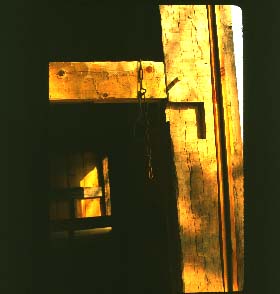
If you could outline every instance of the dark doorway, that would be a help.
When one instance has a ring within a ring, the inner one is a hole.
[[[150,125],[150,141],[154,178],[149,180],[147,166],[147,145],[140,125],[135,123],[139,117],[139,106],[135,104],[51,104],[49,122],[49,144],[50,156],[55,152],[87,152],[91,151],[108,156],[110,190],[112,209],[109,224],[112,230],[96,230],[94,234],[78,234],[74,236],[62,237],[54,239],[50,237],[49,256],[50,277],[48,286],[50,293],[153,293],[171,293],[172,283],[174,276],[171,257],[176,246],[170,247],[170,223],[177,224],[174,220],[176,208],[176,200],[172,191],[171,155],[168,132],[164,112],[165,106],[163,102],[157,102],[148,104],[148,117]],[[173,243],[178,241],[173,239]]]

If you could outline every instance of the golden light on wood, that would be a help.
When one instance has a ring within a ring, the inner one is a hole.
[[[195,235],[200,233],[202,225],[202,219],[192,212],[192,208],[186,205],[188,205],[189,204],[185,201],[179,200],[178,206],[180,209],[180,231],[191,236],[192,235],[196,236]],[[178,197],[181,198],[183,197]]]
[[[80,187],[99,187],[100,184],[99,184],[97,168],[95,167],[87,173],[80,181]]]
[[[83,230],[75,230],[74,233],[75,237],[79,237],[93,235],[107,234],[111,232],[112,231],[112,227],[105,227],[103,228],[98,228]]]
[[[236,65],[234,51],[231,6],[227,5],[215,5],[215,11],[216,17],[220,65],[222,69],[221,79],[223,102],[224,115],[226,139],[227,157],[227,166],[229,186],[230,217],[232,250],[233,276],[233,291],[242,290],[244,281],[244,209],[243,166],[243,151],[238,97],[236,71]]]
[[[77,218],[92,217],[96,217],[101,216],[100,199],[101,198],[96,198],[98,199],[88,199],[76,200],[76,216]]]
[[[98,199],[90,199],[76,200],[76,217],[80,218],[87,217],[94,217],[101,216],[100,199],[101,198],[96,198]],[[86,174],[80,181],[80,187],[99,187],[100,185],[98,177],[98,171],[96,167],[96,166]],[[102,193],[101,188],[100,186],[100,192]],[[98,195],[100,196],[103,194]]]
[[[84,199],[76,199],[74,204],[75,208],[75,217],[79,218],[92,217],[97,217],[103,215],[111,215],[110,185],[108,171],[108,157],[101,159],[93,152],[72,152],[68,154],[56,153],[51,156],[51,166],[50,170],[51,178],[51,187],[54,189],[83,188],[83,195],[79,195]],[[51,201],[50,210],[50,219],[69,219],[71,210],[69,201],[71,197],[68,199]],[[102,213],[102,200],[105,204],[105,211]]]
[[[220,256],[218,201],[217,164],[213,110],[210,53],[208,23],[206,6],[200,5],[160,5],[162,29],[162,37],[165,61],[167,85],[177,76],[179,80],[168,93],[169,100],[174,102],[203,102],[205,110],[206,137],[203,141],[197,137],[196,130],[197,126],[194,111],[186,109],[185,106],[167,110],[167,117],[170,122],[170,129],[174,152],[174,161],[176,169],[178,185],[178,212],[184,269],[182,275],[184,286],[184,291],[188,293],[204,291],[216,292],[223,291],[222,261]],[[220,26],[220,48],[229,38],[222,32],[229,32],[228,28]],[[234,88],[228,88],[231,82],[223,89],[231,99],[235,102]],[[238,108],[234,103],[229,102],[228,110],[231,115],[238,113]],[[227,80],[236,81],[229,65]],[[228,121],[228,125],[239,125],[239,118],[235,117],[235,121]],[[238,137],[235,142],[229,141],[230,149],[240,141]],[[220,52],[223,61],[227,59],[225,52]],[[233,56],[233,49],[228,51],[228,56]],[[237,179],[234,179],[235,186],[239,185]],[[229,127],[228,134],[232,133]],[[235,160],[239,157],[234,155]],[[240,257],[239,262],[243,262]]]
[[[211,30],[208,20],[206,5],[160,5],[164,59],[164,63],[148,61],[143,61],[144,76],[143,85],[147,90],[146,98],[151,100],[169,97],[169,102],[166,109],[166,117],[170,124],[170,131],[177,186],[177,204],[182,264],[183,293],[222,292],[228,290],[227,277],[229,271],[225,259],[228,256],[223,242],[230,237],[232,248],[232,290],[243,290],[243,251],[244,247],[243,216],[243,174],[242,147],[235,76],[230,13],[227,7],[222,5],[216,6],[217,28],[219,47],[220,69],[223,103],[221,112],[224,116],[225,129],[223,134],[217,121],[214,78],[212,43],[210,36]],[[138,61],[131,62],[50,62],[49,80],[50,84],[49,98],[51,102],[87,101],[100,102],[137,102],[137,79]],[[74,187],[96,188],[97,196],[102,195],[105,203],[101,208],[101,198],[76,200],[76,217],[88,217],[104,215],[111,215],[110,191],[108,161],[106,156],[99,168],[95,157],[91,152],[70,155],[70,168],[62,168],[67,160],[59,157],[53,164],[52,184],[65,188]],[[221,153],[226,154],[226,177],[229,185],[230,233],[226,232],[222,215],[225,210],[221,199],[224,171],[221,167]],[[65,203],[61,202],[52,208],[52,217],[69,217]],[[198,116],[199,107],[203,107],[204,115]],[[219,144],[225,138],[225,148]],[[201,126],[206,126],[201,137]],[[171,107],[172,102],[178,106]]]
[[[122,62],[49,62],[49,98],[51,102],[73,101],[80,102],[84,101],[105,102],[118,102],[137,101],[138,81],[138,72],[140,65],[138,61]],[[166,98],[165,85],[164,62],[142,61],[143,75],[143,87],[146,88],[146,99],[157,99]]]
[[[200,257],[200,262],[198,265],[196,262],[192,257],[193,256],[189,256],[189,260],[188,261],[184,263],[183,272],[183,279],[185,282],[185,288],[189,289],[192,288],[194,293],[209,292],[208,288],[213,288],[218,286],[216,285],[220,283],[220,277],[214,272],[208,271],[210,272],[206,272],[204,267],[200,265],[206,262],[205,261],[204,257]]]
[[[214,121],[212,93],[210,49],[207,10],[206,5],[160,5],[162,36],[165,64],[167,86],[175,79],[179,80],[168,92],[169,101],[180,105],[166,110],[167,119],[170,123],[170,130],[174,154],[174,163],[176,171],[178,188],[177,201],[183,264],[182,276],[185,293],[200,292],[223,292],[225,279],[222,273],[223,260],[220,254],[220,242],[218,185],[223,185],[217,179],[217,163],[216,142],[217,130],[214,126]],[[234,64],[232,42],[232,33],[228,24],[230,20],[229,6],[216,6],[219,47],[222,48],[219,52],[223,70],[222,74],[223,94],[225,103],[224,108],[226,124],[227,148],[226,152],[230,159],[228,163],[229,173],[229,186],[238,192],[235,200],[231,202],[231,208],[234,213],[231,221],[236,230],[231,232],[233,246],[236,238],[241,242],[240,250],[237,249],[239,268],[238,276],[240,289],[236,284],[236,271],[233,278],[234,290],[242,289],[243,243],[242,234],[243,208],[240,200],[243,196],[242,191],[242,177],[238,177],[242,163],[241,157],[242,143],[239,131],[238,103],[236,92],[236,77],[233,68]],[[206,137],[202,139],[197,136],[198,121],[194,109],[188,107],[188,102],[200,102],[204,104],[205,114]],[[233,172],[238,168],[238,172]]]
[[[219,239],[218,201],[216,157],[214,125],[213,120],[212,91],[211,78],[208,24],[206,7],[201,5],[160,5],[162,28],[162,37],[165,61],[167,85],[177,76],[180,81],[168,92],[169,100],[175,102],[200,102],[204,104],[205,114],[206,135],[205,139],[199,139],[197,133],[197,121],[195,110],[187,107],[187,105],[167,110],[174,153],[174,157],[178,186],[177,203],[183,265],[182,278],[184,286],[183,292],[188,293],[204,291],[213,292],[222,292],[223,288]]]

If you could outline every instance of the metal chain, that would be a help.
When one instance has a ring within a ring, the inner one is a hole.
[[[142,63],[140,59],[140,63],[138,73],[138,84],[139,88],[137,98],[138,96],[139,108],[139,116],[138,120],[144,118],[144,127],[145,131],[144,135],[145,145],[145,149],[147,160],[148,177],[151,181],[154,177],[154,176],[152,164],[152,154],[150,138],[150,128],[148,116],[148,106],[146,102],[146,96],[145,98],[146,90],[143,86],[143,72]],[[143,110],[142,103],[144,102],[143,107],[144,105],[144,112]]]

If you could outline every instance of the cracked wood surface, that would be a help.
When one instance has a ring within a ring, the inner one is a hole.
[[[177,202],[183,263],[182,276],[184,286],[183,293],[212,292],[224,292],[220,254],[219,233],[218,198],[217,168],[212,96],[209,37],[206,6],[194,5],[160,5],[162,28],[162,37],[165,60],[165,66],[167,85],[177,77],[179,81],[169,90],[168,94],[170,102],[203,102],[205,111],[206,139],[199,139],[197,135],[197,121],[194,109],[185,104],[180,107],[167,109],[167,117],[170,122],[170,130],[174,153],[174,161],[177,178]]]
[[[97,102],[121,102],[127,100],[131,102],[137,98],[137,85],[139,62],[135,61],[130,62],[123,61],[119,62],[49,62],[49,97],[50,101],[78,101],[91,100]],[[143,73],[143,87],[146,88],[146,99],[153,99],[166,98],[165,85],[164,62],[142,61]]]

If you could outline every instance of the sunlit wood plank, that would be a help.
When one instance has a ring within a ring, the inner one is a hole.
[[[135,61],[128,62],[124,61],[120,62],[49,62],[49,97],[50,101],[78,101],[91,100],[97,102],[120,102],[124,100],[137,101],[137,95],[138,87],[137,83],[138,77],[139,62]],[[143,75],[143,87],[146,88],[146,99],[155,99],[166,98],[165,87],[165,83],[164,66],[163,62],[142,61]]]

